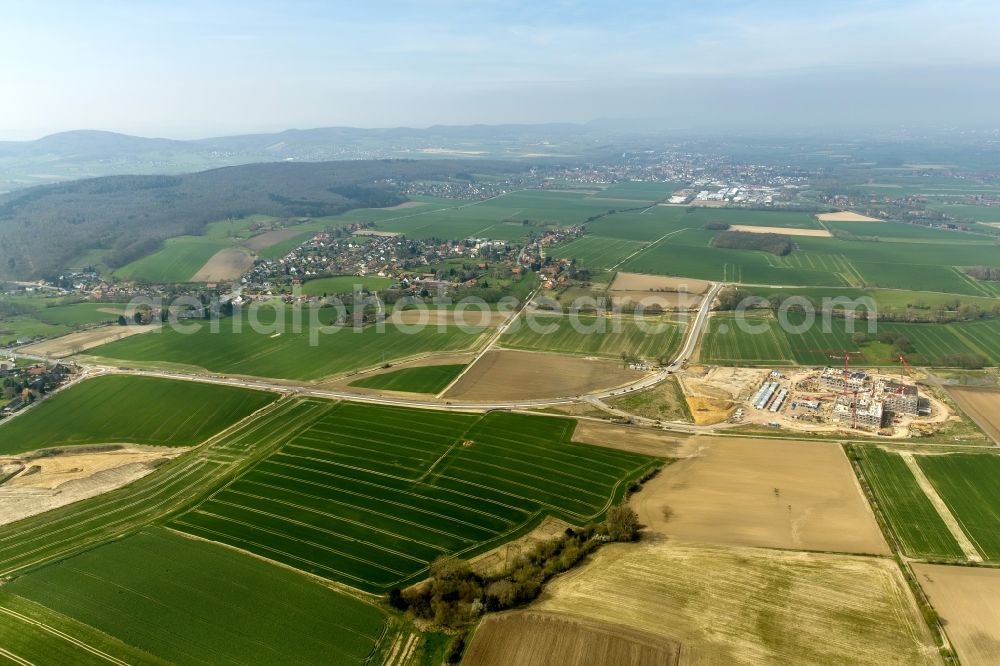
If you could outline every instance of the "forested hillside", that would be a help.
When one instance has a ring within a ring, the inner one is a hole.
[[[208,222],[258,213],[279,217],[315,217],[339,214],[352,208],[390,206],[405,200],[398,192],[398,183],[413,179],[445,179],[468,173],[469,162],[449,160],[393,161],[386,160],[309,163],[271,163],[230,167],[179,176],[112,176],[26,189],[0,197],[0,277],[23,278],[56,277],[73,257],[86,248],[106,248],[105,262],[114,269],[156,250],[166,238],[184,234],[199,234]],[[480,173],[510,172],[524,167],[508,163],[477,161],[474,168]]]

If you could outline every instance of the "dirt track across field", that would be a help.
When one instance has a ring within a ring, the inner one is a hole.
[[[489,350],[444,394],[446,399],[487,402],[492,401],[541,399],[577,395],[622,385],[642,377],[642,372],[626,369],[619,362],[543,353],[507,350]]]
[[[801,229],[785,227],[773,227],[746,225],[731,225],[728,230],[763,234],[767,233],[791,236],[826,237],[832,237],[831,233],[824,229]]]
[[[963,666],[994,666],[1000,662],[1000,569],[991,569],[914,563],[912,567],[917,578],[943,622],[946,634],[954,645]]]
[[[671,666],[678,663],[680,646],[673,641],[648,633],[605,622],[571,617],[564,614],[516,611],[487,616],[477,629],[474,638],[461,663],[472,666],[589,666],[596,664],[611,666]]]
[[[109,325],[90,329],[43,341],[20,348],[18,352],[52,358],[63,358],[110,342],[137,334],[148,333],[159,329],[159,325],[133,325],[127,326]]]
[[[847,211],[841,211],[843,212],[825,213],[816,215],[817,219],[821,221],[838,222],[879,222],[882,220]]]
[[[948,394],[968,416],[986,432],[996,443],[1000,446],[1000,391],[982,388],[951,386],[944,385],[945,390]]]
[[[934,644],[898,567],[891,559],[678,543],[658,537],[635,544],[612,544],[601,548],[589,561],[551,581],[531,610],[558,613],[626,626],[634,630],[647,632],[681,644],[681,664],[713,665],[718,664],[826,664],[911,665],[940,663]]]
[[[195,275],[191,277],[191,282],[225,282],[237,280],[253,266],[253,256],[243,248],[232,247],[222,249],[210,258]]]
[[[886,555],[890,552],[841,447],[835,443],[741,438],[695,437],[686,442],[688,457],[669,466],[631,499],[642,523],[654,532],[679,540],[777,548]]]

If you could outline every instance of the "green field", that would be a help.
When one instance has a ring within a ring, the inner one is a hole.
[[[117,321],[118,315],[108,312],[102,312],[102,310],[116,310],[119,306],[113,303],[77,303],[43,308],[36,311],[34,317],[47,324],[75,327],[84,325],[111,322]]]
[[[199,322],[200,329],[190,334],[168,328],[161,332],[129,337],[91,350],[88,354],[131,363],[164,363],[205,369],[213,372],[290,379],[312,380],[430,352],[467,350],[475,345],[484,329],[465,332],[456,326],[428,326],[416,332],[410,332],[388,323],[381,332],[374,324],[363,328],[310,326],[311,316],[318,316],[321,324],[328,324],[337,316],[334,308],[301,310],[301,325],[296,332],[296,311],[279,305],[277,309],[269,307],[259,311],[257,331],[251,324],[255,321],[248,312],[219,321],[218,332],[213,333],[210,323]]]
[[[531,315],[532,326],[523,317],[500,337],[500,343],[506,348],[566,353],[617,358],[623,353],[646,359],[657,359],[663,357],[672,357],[678,349],[682,339],[682,327],[676,323],[657,320],[628,317],[598,317],[587,315],[553,315],[535,313]]]
[[[627,256],[643,248],[646,244],[642,241],[617,239],[600,236],[587,235],[556,246],[548,250],[548,254],[559,259],[565,258],[576,259],[581,266],[593,269],[606,269],[614,266]]]
[[[992,454],[964,454],[955,454],[917,457],[919,465],[979,552],[988,560],[1000,560],[1000,456]]]
[[[443,555],[472,556],[526,532],[549,514],[579,525],[598,518],[624,493],[628,481],[659,463],[655,458],[569,442],[575,422],[565,419],[494,412],[484,415],[460,414],[348,403],[312,403],[316,408],[298,421],[285,420],[283,431],[274,435],[280,448],[229,484],[169,524],[173,528],[234,546],[367,591],[380,592],[424,577],[431,561]]]
[[[99,310],[115,310],[119,304],[90,302],[78,303],[67,303],[62,297],[44,296],[28,296],[22,297],[0,296],[0,346],[4,346],[22,338],[53,337],[64,335],[85,326],[116,321],[117,315]]]
[[[465,364],[445,364],[401,369],[386,373],[369,376],[350,382],[349,386],[353,386],[372,389],[379,389],[418,393],[437,394],[449,385],[465,368]]]
[[[594,196],[598,198],[607,198],[623,200],[633,200],[652,203],[666,198],[679,188],[680,184],[672,182],[642,181],[626,181],[611,185]]]
[[[609,239],[639,241],[653,241],[665,235],[689,228],[696,228],[702,223],[692,219],[686,209],[678,207],[656,206],[644,210],[623,212],[610,215],[586,224],[589,237],[597,236]]]
[[[284,400],[274,403],[258,416],[202,447],[159,466],[156,472],[116,490],[9,524],[0,526],[0,577],[21,573],[72,555],[155,522],[190,505],[258,459],[264,457],[278,446],[287,432],[288,424],[304,418],[318,408],[314,403]]]
[[[700,362],[728,365],[751,364],[783,365],[793,363],[794,353],[787,337],[781,329],[777,318],[766,316],[746,315],[746,322],[752,326],[760,329],[760,333],[749,333],[738,328],[735,316],[727,314],[716,314],[710,318],[702,339],[699,357]]]
[[[778,364],[831,365],[830,354],[823,351],[838,352],[844,350],[862,352],[854,361],[859,365],[894,365],[899,363],[890,345],[879,342],[875,339],[880,332],[893,332],[906,336],[915,349],[905,355],[910,365],[942,365],[941,360],[951,354],[979,353],[993,365],[1000,364],[1000,319],[942,324],[879,322],[871,340],[860,345],[854,343],[848,320],[831,318],[829,330],[824,330],[823,317],[817,316],[813,325],[800,333],[786,332],[772,314],[749,310],[743,318],[744,327],[740,326],[733,313],[720,313],[712,316],[702,342],[700,360],[705,363],[763,365]],[[788,321],[795,326],[803,323],[803,316],[789,312]],[[856,322],[856,331],[868,332],[867,322]]]
[[[620,266],[624,271],[766,285],[888,288],[962,294],[985,297],[998,295],[989,283],[978,283],[965,276],[958,267],[982,265],[1000,265],[995,241],[986,237],[929,229],[915,225],[897,223],[843,224],[834,226],[859,234],[881,234],[880,240],[803,237],[794,237],[796,249],[789,255],[781,257],[758,251],[715,248],[710,244],[717,233],[703,228],[713,215],[726,223],[809,228],[819,224],[807,214],[730,209],[701,209],[681,215],[682,208],[667,208],[668,214],[635,214],[610,216],[587,226],[593,233],[575,242],[590,241],[593,246],[569,244],[560,248],[565,255],[567,247],[583,264],[598,268],[614,265],[636,251],[635,245],[608,246],[600,253],[595,236],[619,239],[618,243],[661,240],[651,243]]]
[[[166,663],[329,663],[362,664],[376,650],[388,618],[378,607],[341,593],[335,592],[303,576],[219,546],[184,538],[159,527],[116,541],[25,575],[4,586],[0,601],[0,627],[19,620],[3,613],[7,608],[20,609],[32,601],[37,612],[44,608],[74,620],[88,628],[79,639],[88,644],[102,637],[101,647],[112,641],[135,647]],[[50,634],[44,644],[21,647],[48,661],[57,654],[55,648],[73,645]],[[128,660],[149,661],[133,651]],[[37,628],[21,621],[21,626],[30,631]],[[75,654],[63,663],[77,663]],[[70,636],[76,637],[74,627],[68,627]],[[90,655],[78,647],[84,658]]]
[[[119,279],[158,283],[180,283],[189,281],[213,255],[223,248],[229,247],[231,243],[228,239],[203,236],[180,236],[166,240],[163,248],[152,254],[144,257],[115,270],[114,275]]]
[[[0,424],[0,455],[11,455],[43,448],[78,445],[123,443],[174,446],[191,446],[199,443],[273,401],[275,394],[227,386],[136,376],[114,375],[90,379],[62,391],[22,414]]]
[[[906,554],[911,556],[941,559],[964,559],[963,551],[915,479],[912,472],[899,455],[874,446],[858,446],[854,450],[857,454],[859,464],[877,503],[877,508],[889,525]],[[918,461],[926,457],[920,456]]]
[[[0,664],[55,664],[106,665],[110,662],[132,664],[168,664],[93,627],[7,591],[0,593]]]
[[[309,296],[322,296],[345,293],[352,293],[358,287],[364,290],[373,291],[387,288],[393,283],[392,279],[375,276],[335,276],[310,280],[302,284],[302,294]]]
[[[930,208],[950,216],[960,221],[967,222],[1000,223],[1000,206],[988,206],[961,204],[932,204]]]
[[[857,300],[864,298],[871,298],[880,313],[900,313],[911,309],[929,318],[935,310],[954,311],[956,302],[960,305],[972,305],[988,312],[1000,303],[1000,299],[976,296],[958,295],[935,292],[889,289],[867,288],[868,289],[821,287],[804,288],[790,287],[779,288],[765,287],[745,287],[744,290],[750,294],[767,298],[774,296],[782,298],[799,297],[808,299],[818,306],[822,305],[825,299],[843,299]],[[857,309],[867,309],[862,301]]]

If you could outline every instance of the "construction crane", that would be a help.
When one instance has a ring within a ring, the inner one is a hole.
[[[900,375],[901,379],[904,375],[904,371],[907,376],[912,376],[912,370],[910,365],[908,361],[904,355],[901,354],[897,357],[900,364]]]
[[[852,355],[864,359],[862,351],[840,350],[806,349],[802,349],[798,351],[826,354],[832,359],[843,360],[843,373],[844,385],[842,391],[838,394],[849,401],[851,412],[851,429],[857,429],[857,413],[858,391],[849,389],[850,369],[850,362]]]

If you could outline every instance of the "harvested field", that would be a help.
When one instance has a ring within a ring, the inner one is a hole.
[[[303,234],[305,230],[293,227],[266,232],[255,236],[247,240],[244,244],[247,248],[253,251],[259,251],[273,246],[279,243]]]
[[[573,441],[660,457],[683,457],[692,454],[694,450],[689,443],[696,438],[685,436],[680,438],[660,431],[616,424],[582,420],[577,422],[573,437]]]
[[[746,225],[730,225],[729,231],[740,231],[744,232],[764,234],[764,233],[779,234],[791,236],[830,237],[833,235],[828,231],[819,229],[800,229],[785,227],[773,227]]]
[[[0,485],[0,526],[62,506],[105,493],[130,483],[154,471],[158,465],[185,452],[186,448],[122,446],[113,450],[78,452],[71,450],[61,455],[44,457],[0,458],[0,468],[21,468],[20,472]]]
[[[879,222],[882,220],[847,211],[818,214],[817,219],[821,221],[836,222]]]
[[[1000,570],[914,563],[912,567],[917,579],[940,616],[946,632],[964,666],[980,666],[995,665],[1000,657]]]
[[[945,386],[946,392],[972,420],[1000,446],[1000,391],[973,387]]]
[[[692,294],[703,294],[708,288],[710,284],[708,281],[685,278],[670,277],[623,272],[618,272],[610,288],[613,291],[636,291],[645,292],[668,291],[686,291]]]
[[[680,643],[682,664],[906,664],[940,664],[932,641],[896,563],[886,559],[673,543],[659,539],[633,544],[612,544],[601,549],[588,563],[550,581],[533,610],[559,613],[622,625]]]
[[[20,349],[23,353],[54,358],[61,358],[128,337],[143,333],[147,333],[158,330],[159,326],[155,325],[139,326],[123,326],[111,325],[86,330],[47,340],[26,346]]]
[[[470,308],[466,310],[445,310],[413,309],[394,311],[387,317],[386,322],[392,324],[438,326],[449,326],[454,325],[478,328],[499,326],[508,318],[509,313],[493,310],[483,310],[475,308]]]
[[[643,376],[642,372],[626,369],[619,362],[543,353],[507,350],[490,350],[473,365],[444,396],[449,399],[476,401],[531,399],[540,399],[582,394],[625,384]]]
[[[253,266],[253,256],[242,248],[231,247],[220,250],[209,259],[189,280],[196,282],[223,282],[237,280]]]
[[[887,554],[891,553],[863,496],[847,458],[840,446],[834,443],[712,437],[696,437],[689,444],[696,447],[694,454],[669,466],[659,476],[648,482],[632,501],[642,523],[652,531],[681,540],[753,546],[839,552]]]
[[[640,304],[647,308],[655,305],[665,309],[694,309],[701,301],[701,296],[697,294],[691,294],[680,292],[619,291],[612,291],[611,295],[612,305],[623,307],[631,303]]]
[[[506,666],[513,663],[522,666],[588,666],[596,663],[610,665],[626,664],[630,666],[670,666],[679,662],[680,646],[673,641],[651,634],[609,623],[569,617],[561,614],[524,611],[487,616],[479,626],[462,662],[472,666]]]

